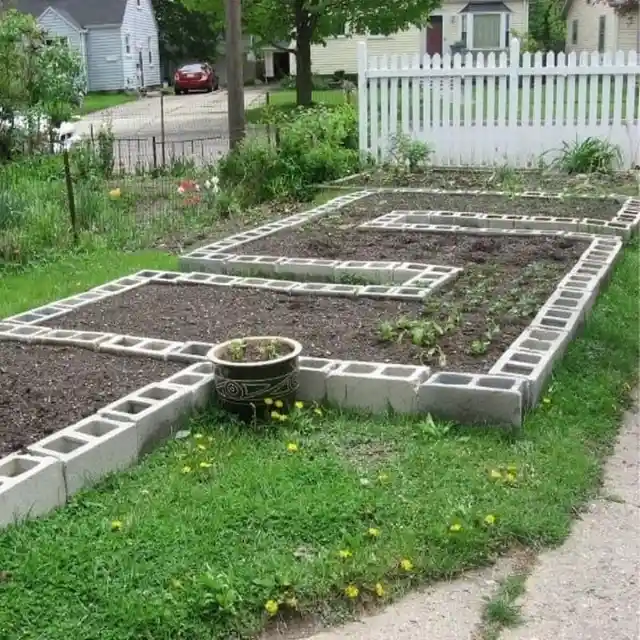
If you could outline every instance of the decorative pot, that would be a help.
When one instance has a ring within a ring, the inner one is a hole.
[[[265,404],[265,399],[283,402],[283,412],[293,407],[298,389],[299,357],[303,346],[296,341],[288,338],[267,336],[254,336],[224,342],[211,349],[208,356],[214,365],[215,387],[219,406],[246,421],[251,421],[263,418],[274,406]],[[262,352],[272,350],[266,359],[259,359]]]

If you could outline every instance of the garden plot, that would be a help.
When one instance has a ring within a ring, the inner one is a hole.
[[[0,342],[0,457],[28,446],[45,436],[93,414],[104,407],[139,388],[179,371],[178,364],[135,357],[125,357],[92,351],[87,349],[22,343],[15,341]]]

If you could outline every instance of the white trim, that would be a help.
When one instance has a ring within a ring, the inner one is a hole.
[[[122,44],[124,56],[130,58],[133,56],[133,52],[134,46],[131,38],[131,34],[126,31],[123,35]],[[127,48],[129,49],[127,52]]]
[[[508,38],[506,33],[507,21],[507,16],[512,15],[508,12],[485,12],[476,14],[469,12],[460,14],[461,17],[458,31],[460,40],[462,40],[463,27],[466,22],[467,45],[467,49],[471,51],[490,51],[500,49],[506,50],[509,45]],[[500,16],[500,43],[498,47],[480,48],[473,47],[473,22],[476,15],[483,16]]]
[[[81,33],[86,32],[86,29],[79,28],[78,26],[69,21],[66,17],[61,14],[52,6],[48,6],[37,19],[37,23],[48,13],[52,13],[74,30],[77,33]]]

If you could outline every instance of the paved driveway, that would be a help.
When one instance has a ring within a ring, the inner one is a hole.
[[[213,161],[228,149],[228,106],[226,89],[211,93],[200,93],[177,96],[172,94],[165,95],[162,107],[160,95],[153,95],[128,103],[90,114],[76,123],[76,131],[82,137],[90,135],[92,129],[97,130],[104,122],[110,122],[117,140],[115,154],[118,165],[127,170],[141,164],[152,165],[161,163],[163,155],[167,161],[172,157],[186,157],[198,163]],[[245,107],[264,100],[264,92],[258,88],[245,91]],[[162,141],[162,115],[164,111],[164,155]]]

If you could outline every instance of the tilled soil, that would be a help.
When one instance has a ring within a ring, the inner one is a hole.
[[[395,210],[464,210],[459,207],[467,201],[458,196],[436,197],[423,196],[407,198],[406,194],[385,194],[360,200],[337,214],[322,217],[300,227],[283,231],[243,245],[233,251],[245,254],[351,260],[422,262],[458,266],[469,264],[483,264],[489,260],[508,265],[513,257],[517,264],[527,264],[527,259],[535,259],[541,249],[544,256],[562,260],[564,254],[577,246],[574,242],[566,240],[533,240],[529,238],[506,238],[498,236],[482,236],[411,232],[385,232],[357,229],[358,224]],[[479,197],[471,211],[535,215],[567,215],[595,216],[589,208],[594,206],[592,200],[552,201],[557,208],[549,212],[549,201],[545,201],[546,210],[539,199],[525,199],[529,206],[524,210],[514,208],[514,203],[520,206],[524,199],[512,200]],[[618,207],[607,202],[598,202],[599,212],[606,211],[608,218]],[[573,255],[577,256],[587,247],[583,245],[579,252]],[[485,202],[494,203],[489,207]]]
[[[23,344],[15,342],[0,342],[0,457],[19,450],[49,434],[91,415],[103,407],[148,384],[162,379],[180,370],[181,365],[154,360],[104,354],[78,348]]]
[[[428,365],[440,368],[486,372],[524,328],[553,291],[558,282],[575,263],[584,248],[580,243],[556,239],[515,239],[474,237],[463,252],[452,253],[440,261],[466,268],[463,275],[448,288],[429,297],[425,303],[323,296],[297,296],[261,290],[182,284],[161,284],[147,285],[78,309],[60,318],[49,320],[48,325],[83,330],[98,330],[168,339],[218,342],[254,335],[279,335],[296,339],[302,343],[304,356]],[[425,257],[411,252],[414,261]]]
[[[587,195],[608,194],[619,194],[638,195],[638,183],[634,172],[620,172],[612,174],[570,175],[552,171],[527,171],[507,170],[499,168],[494,170],[461,170],[437,168],[426,172],[404,175],[400,175],[387,171],[379,171],[356,177],[342,184],[348,186],[417,187],[435,189],[481,189],[501,191],[542,191],[550,193],[567,192]]]

